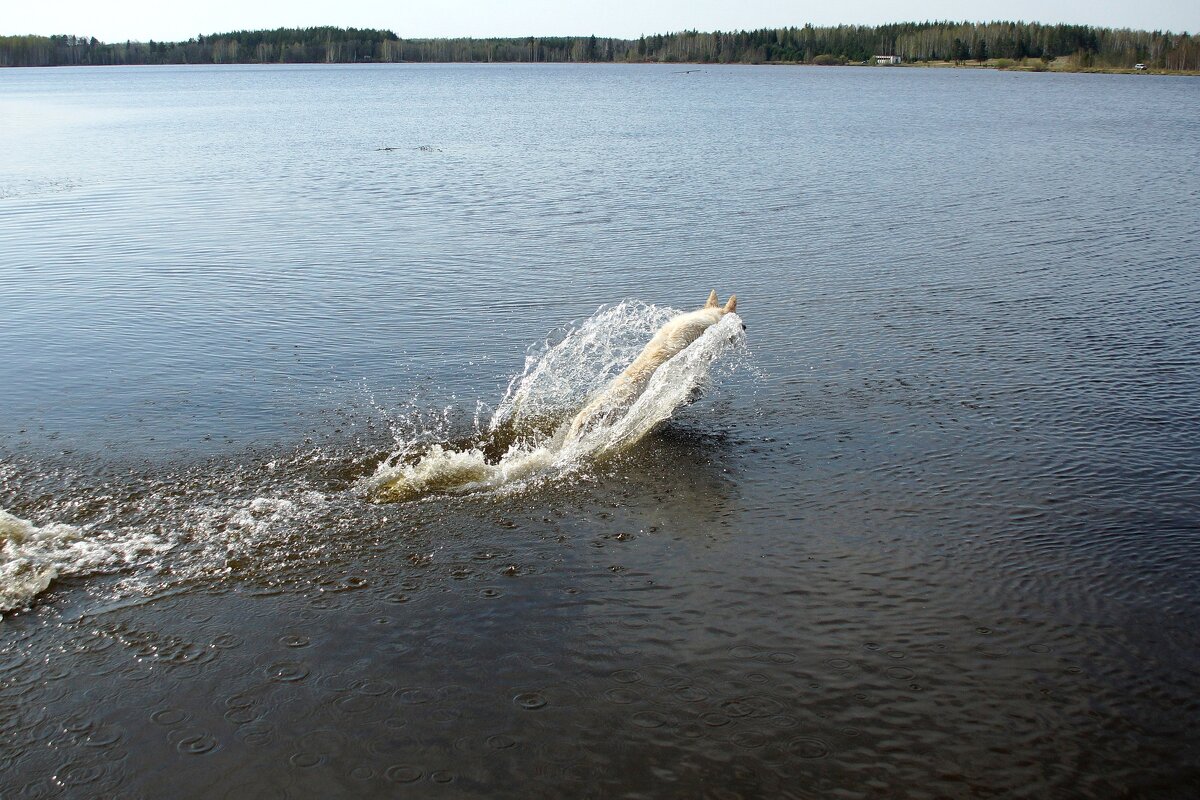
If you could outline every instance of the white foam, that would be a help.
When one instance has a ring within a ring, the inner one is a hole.
[[[0,509],[0,612],[27,606],[32,598],[46,589],[55,578],[68,575],[83,575],[106,571],[131,565],[164,548],[162,542],[149,535],[118,535],[90,530],[88,526],[76,526],[60,523],[50,523],[40,526]]]

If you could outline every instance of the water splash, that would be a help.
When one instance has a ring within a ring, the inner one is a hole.
[[[522,374],[514,377],[487,427],[493,433],[512,423],[528,424],[539,418],[560,418],[577,411],[588,397],[601,390],[634,359],[657,330],[680,311],[629,300],[600,310],[577,326],[559,329],[542,342],[530,348]]]
[[[461,493],[518,488],[530,480],[566,474],[632,446],[702,391],[716,362],[745,342],[739,316],[728,314],[693,343],[657,369],[645,389],[630,401],[604,409],[598,424],[571,438],[567,434],[568,422],[590,397],[604,389],[637,355],[656,330],[678,312],[669,308],[629,302],[603,309],[579,325],[553,336],[527,357],[524,371],[510,382],[507,392],[488,422],[466,441],[432,443],[398,439],[396,448],[359,487],[375,501],[411,500],[434,493]]]

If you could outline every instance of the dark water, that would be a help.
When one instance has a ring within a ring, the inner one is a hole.
[[[484,66],[5,70],[0,84],[0,507],[30,524],[2,550],[8,590],[49,564],[58,577],[0,620],[0,797],[364,797],[1195,797],[1200,791],[1200,316],[1200,83],[1190,79],[903,69],[719,68],[682,76],[668,68]],[[401,441],[468,440],[549,332],[624,298],[690,309],[714,289],[737,293],[750,347],[695,403],[618,458],[505,491],[379,505],[357,488]]]

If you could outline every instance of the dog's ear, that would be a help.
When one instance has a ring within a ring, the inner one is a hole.
[[[704,308],[714,308],[718,307],[718,299],[716,291],[712,290],[708,298]]]
[[[735,311],[736,309],[737,300],[736,295],[731,295],[723,309],[724,313],[730,313]]]

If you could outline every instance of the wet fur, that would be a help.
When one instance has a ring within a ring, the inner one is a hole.
[[[725,306],[720,306],[714,289],[703,308],[676,316],[661,327],[633,362],[601,392],[590,400],[572,421],[567,436],[568,441],[577,438],[610,411],[625,407],[634,401],[646,387],[655,371],[668,360],[682,351],[725,315],[736,310],[736,296],[731,296]]]

